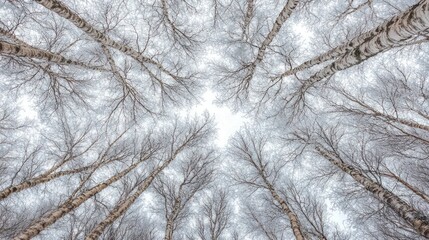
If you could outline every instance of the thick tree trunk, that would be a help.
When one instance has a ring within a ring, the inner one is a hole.
[[[143,64],[147,63],[156,66],[160,70],[168,75],[174,79],[177,79],[178,77],[164,68],[161,64],[150,58],[144,56],[140,53],[134,49],[121,43],[115,41],[111,39],[105,34],[95,28],[85,20],[75,13],[62,3],[57,0],[34,0],[43,6],[48,9],[56,13],[60,16],[68,20],[95,40],[99,42],[103,45],[111,47],[116,49],[131,57],[140,63]]]
[[[368,42],[375,37],[380,35],[380,33],[385,32],[392,27],[397,27],[395,23],[405,22],[406,26],[411,18],[418,22],[420,18],[421,19],[426,18],[426,23],[422,22],[427,28],[427,19],[428,15],[427,8],[427,1],[423,0],[406,11],[394,17],[390,20],[385,22],[381,25],[375,28],[356,37],[351,40],[332,49],[327,52],[316,57],[284,73],[280,77],[282,78],[291,75],[295,74],[298,72],[316,65],[336,58],[353,51],[357,47],[364,43]],[[419,16],[413,16],[417,13],[416,10],[416,6],[421,6],[422,11],[421,11]],[[415,35],[415,32],[411,33]],[[396,44],[401,43],[395,42]]]
[[[392,48],[403,41],[418,35],[429,28],[429,0],[422,0],[403,14],[396,16],[382,26],[384,26],[377,35],[367,39],[346,54],[341,58],[321,70],[305,81],[302,87],[303,92],[320,80],[331,76],[337,72],[359,64],[367,59]]]
[[[64,203],[58,208],[46,214],[40,219],[34,223],[15,237],[14,240],[27,240],[37,235],[42,231],[54,223],[68,213],[72,211],[77,208],[87,200],[91,198],[112,184],[120,179],[144,161],[138,161],[126,169],[108,179],[108,180],[95,186],[81,194],[79,196]]]
[[[347,164],[335,155],[320,146],[316,146],[316,149],[319,154],[336,166],[349,175],[357,182],[363,186],[367,190],[373,194],[376,198],[385,204],[394,211],[402,218],[408,223],[420,234],[425,237],[429,238],[429,219],[422,213],[415,209],[400,198],[388,190],[378,183],[370,179],[362,174],[361,171],[357,169],[352,166]]]
[[[4,54],[16,56],[20,57],[33,58],[45,60],[62,65],[73,65],[82,67],[88,69],[99,71],[107,71],[103,67],[90,66],[84,63],[68,59],[58,54],[53,53],[33,47],[27,45],[18,45],[7,43],[9,42],[0,41],[0,54]]]

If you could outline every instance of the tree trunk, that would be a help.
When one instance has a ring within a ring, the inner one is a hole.
[[[286,20],[289,18],[293,11],[296,7],[299,1],[300,0],[288,0],[288,1],[276,19],[270,31],[264,40],[261,44],[258,50],[258,52],[256,58],[253,63],[249,64],[249,69],[246,76],[245,75],[245,80],[246,82],[250,82],[253,77],[256,67],[264,58],[266,51],[266,50],[271,43],[277,35]]]
[[[391,178],[392,178],[399,182],[407,188],[418,196],[420,197],[428,203],[429,203],[429,196],[417,188],[413,186],[403,179],[389,170],[389,172],[387,173],[381,173],[381,175]]]
[[[404,201],[400,198],[388,190],[378,183],[363,175],[360,170],[357,169],[352,166],[347,164],[335,155],[326,150],[319,146],[315,147],[319,154],[336,166],[349,175],[357,182],[363,186],[370,192],[379,200],[385,204],[394,211],[402,218],[408,223],[420,234],[425,237],[429,238],[429,219],[422,213],[418,211]]]
[[[66,170],[51,174],[46,174],[46,173],[40,176],[33,178],[21,183],[8,187],[1,191],[0,192],[0,200],[2,200],[6,198],[13,193],[16,193],[35,186],[44,183],[48,182],[52,180],[60,177],[63,176],[75,174],[89,169],[98,167],[99,165],[95,164],[97,165],[88,166],[71,170]]]
[[[173,240],[174,226],[174,222],[178,215],[180,211],[181,203],[180,198],[176,198],[173,208],[173,209],[171,213],[168,217],[166,225],[165,232],[164,240]]]
[[[263,167],[262,165],[256,168],[260,169],[259,170],[259,174],[262,179],[264,183],[266,188],[270,191],[270,193],[273,198],[280,206],[282,210],[287,216],[290,222],[292,230],[296,240],[305,240],[304,236],[301,229],[302,227],[299,221],[297,216],[293,211],[288,205],[285,200],[280,197],[272,184],[268,179]]]
[[[296,74],[298,72],[306,69],[316,65],[336,58],[350,52],[362,44],[369,41],[380,34],[380,33],[384,32],[393,25],[394,26],[393,22],[398,22],[407,21],[408,17],[415,18],[414,13],[416,6],[421,6],[426,12],[421,12],[420,18],[424,18],[424,15],[426,15],[426,27],[427,25],[427,0],[422,0],[419,4],[415,5],[406,11],[394,17],[390,20],[385,22],[381,25],[375,28],[356,37],[351,40],[332,49],[327,52],[316,57],[284,73],[280,76],[281,78],[292,75]],[[417,18],[417,22],[419,21]]]
[[[253,0],[247,0],[246,12],[245,14],[243,26],[243,34],[245,38],[249,33],[250,29],[250,24],[252,19],[254,15],[255,1]]]
[[[267,48],[271,43],[274,39],[280,30],[286,20],[289,18],[293,11],[296,7],[299,1],[300,0],[288,0],[288,1],[276,19],[276,20],[271,30],[262,43],[259,49],[256,60],[255,61],[256,63],[260,63],[263,59]]]
[[[7,37],[11,40],[16,44],[18,45],[30,47],[28,44],[18,38],[11,32],[7,30],[0,27],[0,34]]]
[[[68,20],[95,40],[102,44],[116,49],[131,57],[137,61],[142,64],[147,63],[154,65],[160,70],[168,75],[174,79],[177,79],[178,77],[164,68],[161,64],[150,58],[144,56],[134,49],[121,43],[115,41],[111,39],[105,34],[95,28],[85,20],[75,13],[62,3],[56,0],[34,0],[43,6],[48,9],[56,13],[60,16]]]
[[[352,107],[340,106],[341,109],[345,109],[350,112],[352,112],[358,115],[367,115],[376,118],[380,118],[387,121],[398,123],[413,128],[424,130],[429,132],[429,126],[427,125],[418,123],[412,120],[410,120],[402,118],[392,116],[383,112],[378,111],[377,109],[369,105],[362,100],[359,99],[346,92],[341,92],[342,96],[343,96],[352,102],[365,109],[369,111],[369,112],[357,109]]]
[[[81,194],[79,196],[64,203],[58,208],[46,214],[41,218],[19,234],[13,240],[27,240],[32,238],[64,216],[66,214],[72,211],[89,199],[106,188],[113,183],[117,181],[134,169],[145,160],[139,161],[133,164],[128,168],[113,176],[104,182],[97,185],[88,190]]]
[[[179,151],[177,151],[170,159],[165,162],[148,176],[138,187],[136,192],[122,202],[117,204],[113,210],[109,214],[105,219],[96,226],[93,229],[85,238],[85,240],[93,240],[98,239],[100,235],[104,232],[105,228],[112,224],[115,220],[124,214],[138,198],[151,184],[157,175],[173,161],[177,155]]]
[[[264,176],[264,181],[267,187],[275,201],[279,204],[282,210],[287,216],[290,222],[292,230],[296,240],[305,240],[305,238],[303,234],[301,229],[302,227],[299,221],[298,217],[288,205],[285,200],[280,197],[274,188],[274,187]]]
[[[0,41],[0,53],[10,55],[14,55],[20,57],[33,58],[45,60],[62,65],[73,65],[82,67],[88,69],[99,71],[107,71],[104,68],[95,66],[90,66],[84,63],[68,59],[58,54],[53,53],[40,49],[27,45],[18,45],[7,43],[9,42]]]
[[[421,33],[429,27],[429,0],[422,0],[404,13],[396,16],[382,26],[377,35],[368,38],[352,50],[347,53],[341,58],[321,70],[305,81],[302,87],[303,93],[317,82],[332,75],[337,72],[359,64],[367,59],[392,48],[397,44]]]

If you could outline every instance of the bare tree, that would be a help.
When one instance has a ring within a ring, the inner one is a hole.
[[[163,73],[164,73],[166,78],[171,78],[177,81],[181,81],[182,77],[170,71],[166,68],[160,63],[156,61],[151,58],[145,56],[141,53],[133,48],[113,40],[105,34],[98,30],[85,20],[77,14],[71,10],[65,5],[59,1],[53,0],[44,0],[40,1],[35,1],[42,5],[46,8],[56,13],[69,21],[77,27],[86,33],[95,40],[106,46],[108,46],[116,49],[131,57],[144,66],[147,64],[149,64],[155,67]]]
[[[371,174],[364,173],[358,164],[349,164],[344,158],[353,158],[353,155],[348,155],[342,151],[340,145],[341,135],[336,128],[326,129],[319,127],[317,135],[319,136],[319,140],[314,140],[308,139],[308,137],[302,136],[302,140],[308,143],[312,143],[316,152],[325,159],[345,173],[353,178],[353,179],[373,196],[387,207],[389,207],[418,233],[423,236],[427,237],[428,231],[428,218],[424,214],[389,190],[376,180],[371,179]],[[365,152],[360,152],[361,156],[365,156]],[[352,160],[351,160],[351,162],[357,162]]]
[[[300,1],[298,0],[289,0],[282,9],[267,33],[264,37],[261,43],[254,43],[249,36],[249,25],[252,18],[255,6],[254,1],[247,1],[246,12],[245,10],[244,18],[243,33],[245,33],[245,38],[238,41],[238,43],[243,42],[244,45],[248,45],[257,51],[256,56],[252,56],[250,61],[244,60],[237,60],[238,63],[236,68],[231,70],[223,69],[226,72],[220,81],[225,87],[225,88],[233,91],[228,98],[231,99],[234,97],[239,99],[241,94],[248,95],[249,88],[256,71],[256,69],[264,60],[267,50],[280,31],[283,25],[294,11]],[[260,33],[255,33],[256,35]]]
[[[160,149],[154,141],[150,138],[146,140],[146,143],[142,144],[141,152],[136,154],[135,158],[132,164],[109,178],[105,181],[100,183],[81,193],[78,196],[74,197],[75,194],[79,192],[86,180],[82,181],[81,185],[76,189],[74,193],[70,196],[68,200],[61,204],[58,208],[51,211],[47,213],[24,230],[13,239],[29,239],[37,235],[42,231],[54,223],[59,219],[71,211],[77,208],[87,200],[108,187],[113,183],[119,180],[127,174],[152,157]]]
[[[164,239],[169,240],[173,239],[173,235],[178,228],[189,215],[189,205],[197,193],[203,190],[212,180],[214,170],[212,165],[215,157],[213,152],[194,152],[183,158],[178,171],[179,177],[178,179],[174,180],[163,175],[158,178],[155,184],[155,190],[161,198],[163,203],[162,206],[166,223],[164,234]]]
[[[210,127],[210,119],[207,117],[201,122],[196,121],[188,126],[184,129],[180,129],[177,123],[175,125],[172,132],[170,141],[171,147],[169,145],[169,152],[165,153],[166,160],[158,166],[143,180],[139,183],[135,192],[130,196],[117,204],[115,207],[103,221],[98,224],[85,239],[96,239],[101,235],[105,228],[114,222],[119,217],[127,211],[127,210],[138,198],[152,183],[155,178],[174,160],[176,159],[179,154],[187,149],[198,146],[198,141],[205,140],[209,135],[211,130]],[[191,180],[198,179],[196,176],[190,175]],[[201,160],[201,158],[190,158],[196,161]],[[186,183],[187,179],[186,177],[184,181]],[[193,174],[191,170],[189,174]]]
[[[241,174],[236,177],[238,182],[246,184],[269,192],[272,199],[281,210],[288,218],[290,223],[290,227],[296,239],[305,239],[305,235],[302,229],[302,226],[295,211],[293,210],[287,200],[281,197],[275,184],[284,163],[277,161],[277,163],[269,162],[266,155],[267,147],[267,138],[251,136],[253,135],[249,132],[245,132],[247,133],[237,135],[232,145],[232,155],[244,162],[252,171],[251,173],[245,175]]]
[[[197,234],[200,239],[204,240],[208,239],[213,240],[223,239],[221,237],[225,231],[231,224],[231,208],[228,202],[228,194],[225,190],[219,189],[212,192],[208,199],[204,200],[202,207],[203,216],[198,218],[198,222],[197,226],[198,232]]]
[[[420,35],[426,30],[429,24],[429,19],[427,19],[428,1],[420,1],[420,2],[376,28],[371,32],[362,34],[364,37],[359,36],[347,44],[342,45],[338,48],[327,54],[328,61],[336,51],[344,51],[338,59],[324,67],[316,73],[302,82],[302,84],[296,92],[287,97],[286,102],[291,103],[294,108],[298,107],[300,102],[305,100],[304,96],[309,88],[319,81],[330,77],[337,72],[359,64],[368,59],[378,54],[394,48],[398,44],[409,39]],[[283,77],[282,75],[277,81],[281,81]],[[285,76],[293,73],[286,72]],[[354,46],[347,51],[350,46]],[[320,59],[325,59],[323,55]],[[314,64],[310,61],[309,65]],[[312,62],[318,62],[318,59]],[[394,25],[394,30],[391,29]]]

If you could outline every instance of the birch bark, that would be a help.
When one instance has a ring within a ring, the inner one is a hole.
[[[66,202],[61,205],[56,209],[48,213],[43,216],[37,221],[17,235],[13,240],[27,240],[37,235],[42,231],[54,223],[68,213],[72,211],[77,208],[87,200],[89,199],[123,177],[147,159],[148,158],[144,158],[139,161],[105,181],[95,186],[81,194],[77,197]]]
[[[54,173],[44,174],[40,176],[30,179],[26,181],[6,188],[1,191],[0,192],[0,201],[6,198],[10,195],[24,190],[35,186],[40,184],[48,182],[52,180],[60,177],[74,174],[99,167],[99,164],[95,164],[97,165],[93,165],[75,169],[62,171]]]
[[[312,59],[307,61],[292,69],[283,73],[280,77],[281,78],[288,76],[293,75],[300,71],[310,68],[316,65],[339,57],[354,50],[357,47],[364,43],[368,42],[375,37],[384,32],[393,25],[393,22],[409,21],[409,17],[413,17],[416,6],[421,6],[424,12],[420,12],[421,16],[426,15],[426,23],[425,24],[427,29],[427,21],[428,16],[427,7],[427,0],[422,0],[417,4],[413,6],[406,11],[394,17],[390,20],[385,22],[381,25],[375,28],[356,37],[351,40],[340,45]],[[419,21],[418,19],[415,21]]]
[[[275,201],[279,204],[282,210],[287,216],[290,222],[292,230],[296,240],[305,240],[304,234],[302,232],[302,227],[299,221],[298,217],[294,212],[289,206],[284,199],[281,198],[277,192],[274,187],[268,180],[264,172],[262,171],[261,170],[260,174],[268,190],[270,191],[271,195]]]
[[[304,82],[301,92],[305,92],[307,89],[323,79],[331,76],[337,72],[359,64],[367,59],[392,48],[396,45],[421,33],[429,28],[429,0],[421,0],[421,1],[402,14],[396,16],[384,24],[376,31],[377,35],[363,39],[361,44],[352,49],[342,57],[318,72]]]
[[[115,220],[124,214],[138,198],[151,184],[157,175],[171,163],[175,158],[178,153],[176,153],[173,157],[169,159],[165,162],[148,176],[138,187],[136,192],[121,203],[116,206],[103,221],[98,224],[85,238],[85,240],[93,240],[98,239],[105,229],[107,227],[112,224]]]
[[[180,78],[166,69],[163,65],[156,61],[150,58],[144,56],[136,50],[128,46],[110,39],[107,35],[102,32],[98,30],[74,12],[61,2],[57,0],[33,0],[46,8],[56,13],[60,16],[68,20],[95,40],[99,42],[103,45],[111,47],[116,49],[131,57],[143,65],[147,63],[155,66],[161,71],[165,73],[177,81]]]
[[[7,42],[0,41],[0,54],[4,54],[16,56],[20,57],[33,58],[45,60],[62,65],[73,65],[96,71],[104,71],[102,72],[108,71],[102,67],[92,66],[88,65],[84,63],[66,58],[58,54],[53,53],[40,49],[27,45],[28,44],[22,45],[11,44]]]
[[[249,65],[249,69],[246,76],[245,75],[245,80],[246,82],[250,82],[255,72],[256,67],[264,58],[266,51],[266,50],[271,43],[277,35],[284,23],[290,16],[298,4],[299,0],[288,0],[288,1],[280,13],[277,17],[275,22],[274,23],[272,28],[259,47],[257,55],[255,60]]]
[[[402,218],[408,223],[420,234],[425,237],[429,238],[429,221],[428,217],[411,206],[404,201],[393,193],[386,189],[381,185],[379,183],[375,182],[362,174],[361,171],[352,166],[347,164],[338,157],[328,151],[322,147],[316,146],[315,148],[318,153],[330,162],[352,177],[355,181],[362,185],[365,189],[372,193],[376,198],[385,204],[394,211]]]

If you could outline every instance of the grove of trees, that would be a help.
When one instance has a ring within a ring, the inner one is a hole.
[[[71,0],[0,0],[0,239],[144,239],[182,239],[209,240],[236,239],[300,240],[319,239],[429,239],[429,0],[114,0]],[[222,146],[216,143],[218,129],[222,128],[213,109],[202,112],[196,110],[206,92],[216,92],[216,105],[226,107],[244,117],[241,128]]]

